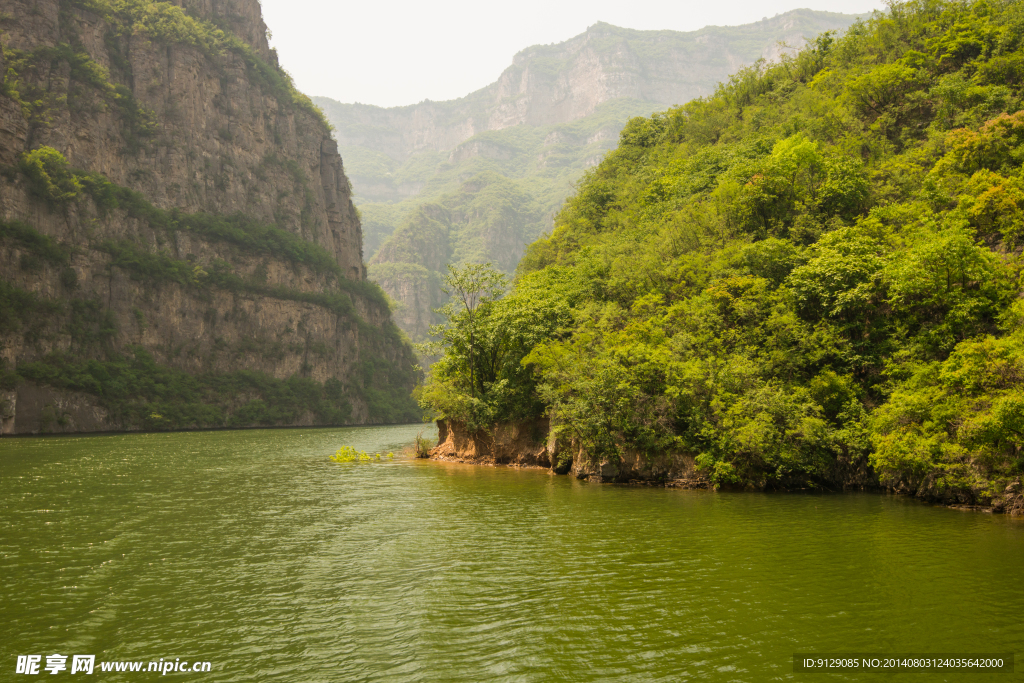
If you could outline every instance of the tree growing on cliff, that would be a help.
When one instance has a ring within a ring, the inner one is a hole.
[[[507,289],[508,282],[505,276],[487,264],[469,264],[459,267],[449,264],[447,273],[444,277],[442,289],[450,298],[448,303],[434,311],[443,317],[444,322],[430,327],[430,334],[435,340],[423,345],[422,350],[428,355],[442,355],[442,360],[433,367],[433,376],[423,389],[424,401],[446,415],[459,415],[475,424],[489,414],[484,400],[493,377],[488,361],[493,355],[489,321],[491,310]]]

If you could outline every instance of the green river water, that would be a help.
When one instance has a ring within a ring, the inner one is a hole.
[[[697,492],[594,484],[535,470],[465,466],[408,459],[336,464],[327,459],[341,444],[367,450],[398,450],[427,425],[372,428],[249,431],[0,439],[0,680],[72,680],[70,654],[96,654],[93,681],[157,680],[160,674],[99,672],[99,662],[118,660],[210,661],[210,673],[169,673],[167,679],[214,681],[793,681],[853,680],[1024,681],[1022,673],[793,673],[793,653],[1019,653],[1024,639],[1024,523],[999,516],[957,511],[878,494],[805,495]],[[17,655],[69,654],[68,671],[31,677],[15,674]]]

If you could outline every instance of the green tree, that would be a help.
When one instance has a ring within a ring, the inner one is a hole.
[[[449,265],[447,274],[443,278],[442,291],[451,298],[450,302],[437,311],[446,318],[448,324],[433,328],[430,333],[435,336],[440,335],[449,349],[459,348],[465,353],[470,393],[475,398],[478,392],[478,382],[483,380],[477,370],[477,362],[481,355],[480,306],[488,307],[505,293],[508,285],[507,277],[493,268],[490,263],[482,264],[468,264],[460,268]]]

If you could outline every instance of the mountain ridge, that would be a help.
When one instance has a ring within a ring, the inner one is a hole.
[[[592,113],[601,102],[624,97],[669,106],[712,93],[717,83],[739,68],[759,58],[774,60],[783,52],[777,41],[787,41],[794,50],[815,33],[851,24],[857,16],[799,8],[759,22],[731,27],[708,26],[691,32],[629,29],[598,21],[581,34],[559,43],[529,46],[518,52],[496,81],[459,99],[441,101],[425,100],[419,103],[388,108],[358,103],[347,104],[325,97],[312,97],[336,127],[335,136],[341,147],[374,145],[397,160],[426,149],[445,150],[481,132],[523,124],[546,125],[569,122]],[[685,68],[696,62],[702,67],[684,79],[664,77],[666,61]]]

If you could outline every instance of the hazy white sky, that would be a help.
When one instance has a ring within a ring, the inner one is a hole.
[[[407,0],[344,2],[317,0],[261,0],[265,19],[272,32],[271,45],[278,50],[282,65],[292,74],[298,87],[309,95],[323,95],[345,102],[359,102],[388,106],[411,104],[426,99],[443,100],[461,97],[496,80],[515,53],[531,45],[561,42],[581,33],[598,20],[627,28],[691,31],[707,25],[739,25],[801,7],[845,13],[860,13],[883,8],[884,0],[713,0],[677,2],[646,0],[518,0],[491,4],[482,0]]]

